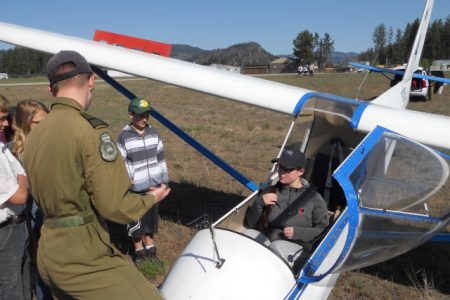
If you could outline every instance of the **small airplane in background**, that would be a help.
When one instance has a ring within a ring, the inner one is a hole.
[[[247,228],[244,219],[246,210],[253,202],[260,187],[231,167],[154,110],[152,115],[252,191],[248,197],[218,220],[208,229],[200,230],[189,243],[172,267],[160,288],[166,299],[324,299],[329,295],[341,272],[368,266],[387,260],[413,249],[432,239],[450,222],[450,207],[448,199],[450,187],[449,176],[450,148],[450,117],[414,111],[405,108],[408,103],[412,79],[419,63],[434,1],[427,0],[409,60],[401,81],[370,102],[333,95],[223,71],[125,48],[4,23],[0,23],[0,41],[50,53],[66,50],[77,50],[92,64],[99,75],[130,99],[136,96],[103,73],[98,66],[145,77],[283,113],[294,118],[280,152],[286,147],[296,147],[308,156],[308,173],[306,179],[318,187],[330,204],[330,211],[339,203],[341,212],[328,229],[308,260],[299,272],[294,272],[292,266],[272,249],[243,234]],[[277,181],[277,174],[274,169],[270,180]],[[327,185],[332,179],[335,184]]]

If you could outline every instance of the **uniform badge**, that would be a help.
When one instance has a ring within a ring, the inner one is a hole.
[[[110,134],[106,132],[105,132],[100,135],[101,144],[100,145],[100,151],[102,159],[109,162],[115,161],[117,158],[118,152],[117,154],[117,149],[114,143]]]

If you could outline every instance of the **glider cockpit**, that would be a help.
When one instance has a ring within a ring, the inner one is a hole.
[[[231,281],[233,287],[244,286],[238,290],[249,291],[249,297],[256,297],[258,288],[245,288],[250,277],[261,286],[274,284],[273,274],[277,274],[277,295],[289,295],[294,298],[304,291],[303,286],[309,286],[306,293],[322,293],[333,286],[340,272],[372,265],[406,252],[427,241],[447,224],[450,216],[450,208],[444,199],[450,188],[449,179],[449,157],[430,148],[379,126],[368,135],[355,131],[358,116],[367,104],[365,102],[317,93],[309,97],[304,101],[292,123],[280,151],[286,147],[298,147],[307,154],[308,160],[306,179],[314,184],[327,201],[330,212],[341,212],[338,217],[315,244],[316,248],[299,272],[293,268],[292,264],[267,246],[245,235],[246,228],[245,213],[257,196],[257,190],[212,225],[216,235],[211,235],[208,229],[201,230],[181,255],[162,286],[162,290],[166,295],[176,297],[184,288],[171,281],[186,271],[208,275],[212,287],[220,286],[220,282]],[[215,296],[214,288],[196,286],[202,281],[188,280],[182,284],[193,293],[199,290]],[[213,264],[203,261],[208,257],[213,260],[224,260],[219,272]],[[273,184],[278,179],[275,165],[268,180],[265,184]],[[236,266],[242,273],[238,275],[234,272]],[[238,260],[241,266],[233,265]]]
[[[355,131],[358,114],[367,103],[349,99],[321,94],[317,94],[305,100],[299,113],[293,122],[282,147],[297,147],[306,153],[308,160],[306,179],[315,185],[326,201],[331,212],[342,211],[340,218],[329,231],[303,270],[299,280],[307,282],[320,280],[328,273],[339,272],[371,265],[406,252],[425,242],[447,225],[450,214],[450,207],[445,198],[450,189],[449,176],[449,156],[381,127],[377,128],[367,135]],[[253,202],[257,193],[254,193],[213,225],[219,228],[224,228],[239,232],[245,231],[245,211]],[[277,174],[274,166],[269,181],[272,185],[277,179]]]

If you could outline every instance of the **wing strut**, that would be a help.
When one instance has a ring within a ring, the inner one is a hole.
[[[150,115],[198,151],[234,178],[253,192],[258,190],[258,185],[253,182],[228,164],[215,154],[190,136],[188,134],[158,112],[153,107],[149,114]],[[137,96],[129,90],[112,78],[103,71],[99,67],[91,65],[91,66],[95,73],[130,100],[136,98]]]

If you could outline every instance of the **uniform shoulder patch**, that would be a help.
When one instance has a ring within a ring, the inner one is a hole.
[[[102,132],[100,136],[100,151],[102,159],[108,162],[112,162],[116,160],[118,155],[118,151],[114,142],[109,132]]]
[[[109,126],[109,124],[104,121],[100,119],[90,115],[85,112],[80,112],[81,116],[85,118],[94,128],[105,127]]]

